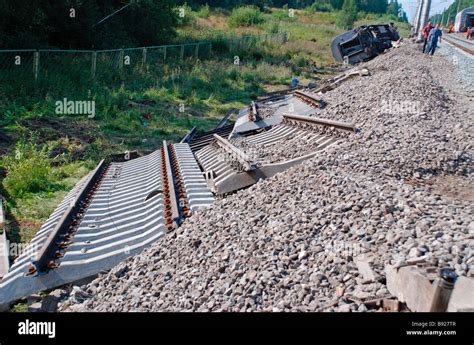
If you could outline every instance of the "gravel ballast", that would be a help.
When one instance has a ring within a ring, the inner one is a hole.
[[[304,163],[216,202],[209,208],[199,211],[185,221],[181,227],[152,245],[139,255],[129,259],[85,286],[79,300],[73,294],[59,306],[62,311],[367,311],[366,305],[346,298],[353,295],[356,299],[389,296],[384,271],[385,266],[420,258],[434,267],[453,267],[459,275],[473,276],[474,200],[472,170],[473,98],[457,84],[452,64],[441,55],[423,56],[416,45],[406,44],[362,65],[370,70],[371,76],[354,78],[320,97],[328,104],[318,117],[353,123],[361,130]],[[362,255],[371,257],[370,272],[361,272],[356,259]],[[281,151],[292,150],[283,145]]]

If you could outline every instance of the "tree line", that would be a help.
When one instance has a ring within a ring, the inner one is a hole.
[[[225,8],[230,9],[245,5],[254,5],[263,10],[269,7],[285,7],[297,9],[310,8],[319,11],[340,11],[344,26],[350,27],[360,12],[398,15],[402,6],[395,0],[390,1],[386,0],[138,0],[63,0],[59,1],[41,0],[0,0],[0,49],[43,49],[47,48],[70,49],[105,49],[159,45],[169,43],[175,36],[175,29],[179,22],[177,7],[184,4],[197,8],[206,4],[214,8]]]
[[[386,0],[182,0],[177,3],[182,4],[186,3],[192,6],[200,7],[207,4],[211,7],[230,8],[246,5],[254,5],[262,9],[265,7],[282,7],[286,5],[288,8],[301,9],[309,7],[313,7],[319,10],[327,10],[338,11],[343,9],[344,5],[349,6],[354,6],[357,11],[371,13],[386,14],[384,13],[398,15],[401,6],[396,0],[392,1]]]
[[[456,0],[456,1],[439,13],[433,15],[431,18],[432,22],[440,23],[442,26],[447,27],[455,22],[455,18],[458,12],[458,7],[461,11],[466,8],[474,6],[474,0],[461,0],[460,3]]]
[[[174,36],[177,19],[174,0],[142,0],[138,1],[108,0],[63,0],[59,1],[41,0],[0,0],[0,49],[52,48],[69,49],[102,49],[138,46],[156,45],[168,42]]]

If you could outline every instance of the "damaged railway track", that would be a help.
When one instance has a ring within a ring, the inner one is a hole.
[[[42,226],[25,252],[13,261],[7,272],[0,281],[0,306],[5,310],[12,303],[31,294],[89,278],[110,269],[127,258],[141,252],[144,248],[178,227],[198,209],[210,206],[216,197],[232,193],[274,175],[313,157],[355,133],[355,125],[325,119],[315,116],[324,105],[312,90],[288,90],[286,95],[251,103],[245,110],[240,112],[236,124],[226,124],[235,110],[228,112],[216,128],[208,132],[200,133],[193,127],[180,143],[170,144],[164,141],[161,148],[145,156],[129,153],[107,158],[101,161],[95,169],[78,183]],[[296,150],[291,156],[279,157],[278,149],[284,140],[291,144],[304,142],[307,149],[303,152]],[[341,82],[335,79],[326,84],[334,89]],[[294,112],[288,112],[287,101],[295,102]],[[339,78],[345,80],[353,76],[350,71]],[[238,121],[243,119],[249,125],[246,129]]]
[[[128,257],[137,254],[147,246],[178,226],[195,211],[212,203],[214,198],[207,185],[187,143],[171,144],[164,142],[162,148],[148,155],[131,159],[128,153],[120,160],[102,160],[96,169],[79,182],[42,226],[26,251],[16,259],[0,282],[0,305],[6,310],[10,303],[33,293],[70,283],[95,275],[100,272],[111,268]]]
[[[214,193],[222,195],[247,187],[263,179],[268,178],[319,154],[325,149],[337,143],[341,138],[337,135],[321,134],[321,129],[332,128],[340,131],[355,132],[355,125],[306,116],[288,114],[284,114],[281,123],[257,134],[242,138],[239,142],[240,146],[247,146],[247,152],[219,136],[215,136],[216,142],[196,152],[196,157],[204,172],[209,187]],[[288,159],[279,160],[274,156],[269,159],[261,159],[260,155],[252,151],[253,146],[268,150],[277,149],[281,142],[289,139],[294,140],[303,140],[309,143],[308,151],[301,155],[297,155]]]
[[[199,133],[203,140],[194,154],[207,181],[214,179],[216,200],[210,208],[198,212],[184,222],[174,235],[162,239],[140,254],[99,277],[82,289],[91,297],[80,298],[74,293],[58,307],[61,311],[206,312],[270,312],[465,311],[472,307],[472,213],[472,208],[465,196],[444,195],[426,184],[427,179],[440,182],[443,175],[451,175],[449,185],[471,185],[472,152],[467,152],[462,161],[453,161],[452,153],[464,148],[471,125],[464,115],[470,110],[469,98],[454,79],[442,55],[435,55],[428,64],[423,59],[418,46],[409,44],[388,52],[364,65],[372,72],[370,78],[344,75],[334,79],[355,79],[324,95],[316,91],[325,86],[302,88],[303,92],[325,100],[329,105],[322,110],[304,102],[291,92],[265,101],[255,99],[261,121],[249,121],[250,103],[241,109],[231,134]],[[381,97],[392,97],[397,101],[427,99],[432,107],[426,108],[426,114],[392,113],[380,107]],[[300,159],[302,163],[269,178],[262,174],[256,179],[247,178],[257,175],[268,166]],[[440,167],[436,177],[430,172],[420,172],[420,167]],[[224,187],[241,188],[235,192],[224,193]],[[439,85],[439,93],[423,86]],[[316,155],[307,161],[301,158],[310,154]],[[399,65],[405,72],[389,67]],[[449,267],[450,275],[440,273]],[[460,102],[445,102],[456,97]],[[252,183],[247,189],[241,182]],[[451,291],[448,304],[446,289]],[[127,293],[132,285],[134,293]],[[458,277],[454,283],[454,271]]]

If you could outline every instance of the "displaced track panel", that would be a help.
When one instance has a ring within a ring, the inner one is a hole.
[[[128,257],[136,254],[179,224],[182,219],[201,207],[208,206],[214,201],[202,175],[196,173],[199,168],[193,157],[188,144],[167,145],[165,142],[163,148],[143,157],[120,162],[101,163],[93,172],[81,180],[67,196],[41,228],[29,246],[29,250],[17,258],[6,275],[0,282],[0,305],[4,308],[11,302],[36,292],[73,282],[96,274],[111,268]],[[178,197],[182,204],[178,204]]]
[[[276,147],[284,140],[302,141],[311,145],[311,151],[299,156],[278,161],[260,160],[224,139],[216,135],[216,142],[206,146],[195,153],[197,159],[204,171],[209,188],[216,194],[226,194],[249,186],[259,181],[272,176],[317,155],[325,149],[337,143],[340,139],[340,135],[331,135],[321,134],[321,125],[325,128],[333,128],[337,131],[355,132],[355,125],[318,118],[298,115],[288,115],[284,114],[281,124],[274,126],[269,130],[257,134],[242,138],[245,147],[267,148]]]
[[[226,137],[232,132],[234,128],[233,124],[226,126],[209,131],[202,134],[194,136],[192,140],[189,141],[190,148],[193,153],[214,141],[215,139],[212,135],[217,134],[222,137]]]

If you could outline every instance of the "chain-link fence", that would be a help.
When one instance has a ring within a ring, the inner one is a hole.
[[[166,64],[180,64],[194,60],[204,60],[224,54],[232,54],[255,47],[264,42],[279,44],[286,42],[288,37],[286,33],[277,33],[258,36],[246,36],[235,39],[149,47],[91,51],[93,50],[0,50],[0,82],[5,84],[12,83],[30,83],[34,81],[51,85],[53,83],[66,80],[72,85],[84,85],[94,80],[107,82],[116,81],[132,80],[151,73]]]

